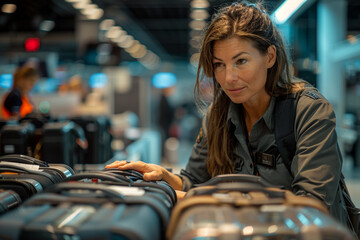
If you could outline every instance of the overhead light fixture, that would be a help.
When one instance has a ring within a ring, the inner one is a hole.
[[[39,29],[42,31],[48,32],[52,30],[54,28],[55,24],[55,22],[51,20],[45,20],[41,22],[39,26]]]
[[[201,8],[199,9],[204,8],[208,8],[210,5],[208,1],[206,0],[193,0],[190,4],[191,7],[194,8],[198,9]]]
[[[206,21],[202,20],[193,20],[189,23],[189,27],[194,30],[203,30],[206,26],[207,22],[206,24]]]
[[[115,21],[112,19],[104,19],[100,24],[100,30],[109,30],[113,25],[114,27]]]
[[[207,10],[203,9],[194,9],[196,10],[192,10],[190,14],[190,17],[195,20],[204,20],[208,18],[209,16],[209,14]]]
[[[1,12],[8,13],[10,13],[8,14],[15,12],[16,8],[17,8],[15,4],[4,4],[1,9],[3,11]]]
[[[273,18],[276,24],[281,24],[285,23],[298,9],[308,0],[285,0],[275,12],[271,15]]]

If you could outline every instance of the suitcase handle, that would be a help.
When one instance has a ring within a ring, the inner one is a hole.
[[[258,184],[259,183],[243,182],[234,182],[232,183],[221,183],[217,185],[212,188],[202,188],[196,189],[195,187],[191,192],[191,190],[188,192],[187,197],[197,195],[195,196],[204,195],[211,195],[215,193],[228,192],[230,191],[237,192],[247,193],[252,192],[262,192],[266,194],[271,198],[284,198],[286,192],[282,191],[276,191],[270,190],[263,186]]]
[[[86,172],[82,173],[79,173],[69,177],[64,180],[68,182],[71,181],[77,181],[85,179],[99,179],[103,181],[122,182],[128,184],[129,182],[129,180],[125,179],[125,176],[124,179],[119,178],[124,176],[122,176],[116,177],[112,175],[109,175],[105,173],[97,172]]]
[[[261,181],[261,177],[253,175],[243,174],[225,174],[221,175],[218,175],[203,183],[199,184],[194,184],[195,187],[202,186],[211,186],[216,185],[220,183],[233,182],[238,182],[255,183],[259,184],[263,186],[267,186]]]
[[[106,172],[115,173],[113,174],[128,176],[137,178],[142,180],[144,175],[139,172],[134,170],[129,169],[131,170],[120,170],[116,168],[110,168],[108,169],[103,169],[102,171]]]
[[[26,155],[16,154],[8,154],[10,155],[5,155],[0,157],[0,162],[14,162],[27,164],[38,165],[42,167],[49,167],[48,163],[32,157]]]
[[[78,182],[76,183],[60,183],[53,185],[50,187],[46,189],[46,192],[56,193],[60,193],[65,191],[76,190],[83,190],[100,191],[106,196],[110,198],[115,198],[121,200],[125,200],[125,196],[117,191],[107,187],[104,185],[88,183],[82,183]]]

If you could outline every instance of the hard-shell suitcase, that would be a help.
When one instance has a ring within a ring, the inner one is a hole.
[[[46,239],[79,239],[83,240],[98,239],[118,239],[149,240],[164,239],[164,234],[170,215],[168,208],[151,193],[140,188],[88,183],[72,182],[74,183],[62,183],[54,185],[52,189],[34,196],[23,204],[18,208],[0,217],[0,239],[16,240],[34,239],[34,236],[37,240]]]
[[[236,174],[228,176],[225,183],[221,183],[217,180],[211,180],[215,185],[203,185],[190,190],[185,198],[176,205],[172,213],[167,233],[167,238],[173,240],[204,239],[252,239],[311,240],[327,240],[354,239],[346,227],[342,225],[329,215],[327,208],[319,201],[312,198],[297,196],[290,191],[269,187],[261,182],[261,178],[256,176],[239,175],[239,181],[236,180]]]
[[[64,164],[49,164],[43,161],[24,155],[13,154],[9,155],[0,156],[0,188],[12,190],[18,193],[22,200],[25,200],[49,186],[61,182],[66,178],[71,176],[75,173],[70,167]]]
[[[8,190],[0,189],[0,214],[2,214],[10,210],[15,208],[20,205],[22,201],[17,193],[11,190]]]
[[[135,187],[145,189],[150,192],[157,194],[160,199],[162,199],[169,208],[170,211],[177,202],[177,198],[175,190],[165,181],[144,181],[142,174],[134,170],[127,170],[123,171],[118,169],[105,169],[101,171],[95,171],[78,173],[66,179],[66,181],[85,181],[94,183],[98,183],[116,186],[124,186]]]
[[[111,132],[111,122],[109,118],[105,116],[101,115],[102,116],[79,116],[69,119],[82,127],[85,133],[86,138],[88,142],[88,147],[85,154],[84,161],[85,164],[97,164],[104,163],[113,157],[113,154],[111,146],[111,142],[113,138]]]
[[[47,123],[43,126],[42,141],[42,160],[49,163],[62,163],[74,168],[74,165],[83,163],[85,149],[87,148],[87,141],[83,129],[79,126],[73,122],[69,121],[62,122]]]
[[[1,132],[1,155],[12,154],[22,154],[31,156],[33,152],[34,146],[35,148],[35,143],[33,139],[35,131],[35,128],[33,124],[26,122],[18,124],[8,124],[2,127]]]

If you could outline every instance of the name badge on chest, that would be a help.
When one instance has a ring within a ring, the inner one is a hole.
[[[257,164],[272,168],[276,168],[276,165],[275,156],[271,154],[258,152],[257,154],[256,152],[256,162]]]

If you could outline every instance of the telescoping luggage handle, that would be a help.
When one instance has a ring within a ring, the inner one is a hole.
[[[16,154],[11,154],[7,155],[4,155],[0,157],[0,162],[14,162],[21,163],[25,164],[38,165],[42,167],[49,167],[48,163],[32,157],[26,155]]]
[[[253,182],[234,182],[230,183],[220,183],[216,185],[213,187],[200,187],[191,189],[186,195],[188,197],[193,196],[206,195],[210,195],[218,193],[231,192],[240,192],[244,193],[255,192],[262,192],[266,194],[271,198],[284,198],[285,196],[285,192],[283,191],[277,191],[271,190],[265,187],[261,184]]]

